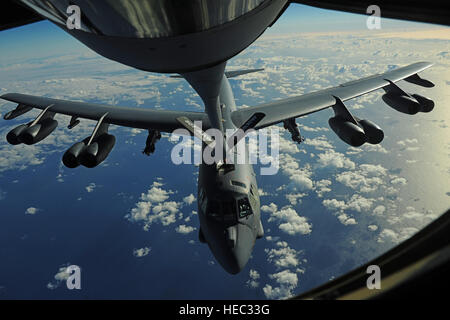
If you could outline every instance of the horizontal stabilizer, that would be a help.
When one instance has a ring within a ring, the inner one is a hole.
[[[262,68],[259,69],[246,69],[230,71],[226,71],[225,74],[227,78],[230,78],[240,76],[246,74],[261,71],[265,70]]]

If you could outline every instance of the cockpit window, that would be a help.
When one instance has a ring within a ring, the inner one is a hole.
[[[231,184],[237,186],[244,188],[246,188],[246,185],[244,183],[237,181],[233,180],[232,179]]]
[[[221,211],[222,213],[220,202],[215,200],[211,200],[209,203],[208,210],[209,215],[216,217],[221,215]]]
[[[216,219],[224,220],[228,221],[232,221],[236,219],[236,216],[237,210],[235,201],[231,200],[232,201],[226,201],[210,200],[208,204],[208,215]]]
[[[223,203],[223,207],[224,219],[228,221],[235,220],[236,218],[236,205],[235,201],[224,201]]]
[[[248,198],[243,198],[238,200],[239,216],[241,218],[243,218],[252,214],[253,213],[250,205],[249,202]]]

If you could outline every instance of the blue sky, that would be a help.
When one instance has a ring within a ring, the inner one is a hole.
[[[345,31],[356,31],[367,30],[366,25],[367,15],[354,14],[331,10],[320,9],[304,5],[295,4],[291,4],[281,17],[269,32],[280,33],[309,32]],[[387,31],[392,29],[405,28],[429,28],[434,26],[428,24],[382,18],[382,30]],[[383,15],[381,7],[381,17]]]
[[[46,20],[36,23],[0,32],[0,41],[3,45],[0,55],[0,65],[5,65],[12,61],[16,61],[28,59],[34,57],[44,57],[69,53],[73,51],[79,51],[85,48],[88,50],[85,46],[55,25]]]

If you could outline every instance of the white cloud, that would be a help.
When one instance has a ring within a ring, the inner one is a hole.
[[[310,132],[316,132],[325,131],[329,131],[329,129],[325,127],[309,127],[305,125],[301,125],[301,124],[299,125],[301,129],[302,130]]]
[[[301,169],[295,158],[294,158],[288,154],[280,154],[279,158],[280,160],[280,166],[282,173],[288,176],[291,181],[293,181],[296,186],[301,190],[309,190],[313,188],[313,182],[311,179],[312,172],[311,168],[308,164]]]
[[[165,202],[159,203],[153,207],[153,211],[154,215],[150,216],[149,215],[148,221],[151,225],[154,221],[159,221],[165,226],[175,222],[176,220],[176,213],[178,212],[180,205],[180,203],[173,201],[167,201],[169,202]]]
[[[266,236],[266,240],[270,242],[278,241],[279,239],[279,237],[277,236]]]
[[[266,205],[261,206],[261,211],[271,213],[273,214],[274,213],[277,211],[277,205],[273,203],[270,203],[268,206]]]
[[[323,199],[322,204],[329,210],[334,211],[339,221],[344,225],[353,225],[357,224],[356,218],[344,212],[344,210],[351,210],[359,212],[367,211],[371,208],[373,203],[376,199],[362,197],[362,196],[358,194],[354,194],[348,201],[339,200],[335,199]]]
[[[345,201],[341,201],[336,199],[326,199],[322,201],[322,203],[327,209],[332,210],[345,210],[347,207]]]
[[[189,195],[183,198],[183,201],[189,205],[191,205],[195,200],[196,199],[194,195],[192,194]]]
[[[385,148],[380,145],[382,144],[378,144],[374,145],[365,143],[362,147],[365,152],[377,152],[385,154],[389,153],[388,152]]]
[[[354,218],[350,217],[345,213],[342,213],[338,215],[338,220],[344,225],[353,225],[357,224],[356,220]]]
[[[297,153],[300,151],[297,144],[290,140],[285,139],[281,134],[279,137],[279,151],[281,152],[285,152],[293,154]]]
[[[298,280],[297,274],[288,270],[285,270],[268,276],[272,279],[280,286],[278,287],[273,287],[267,283],[265,287],[264,285],[263,291],[265,295],[268,299],[285,299],[291,297],[293,294],[293,289],[297,288]]]
[[[332,190],[330,187],[332,183],[330,180],[326,179],[321,179],[323,180],[317,181],[315,183],[315,190],[318,196],[319,197],[323,197],[323,195],[324,193],[332,191]]]
[[[145,202],[141,201],[141,202],[136,203],[136,207],[131,210],[131,220],[136,221],[146,220],[148,215],[150,212],[152,204],[149,202]]]
[[[36,214],[36,213],[40,210],[34,207],[30,207],[26,209],[25,214],[32,215]]]
[[[146,256],[150,253],[151,249],[150,247],[142,247],[144,248],[134,249],[133,251],[133,255],[136,257],[140,258]]]
[[[373,231],[374,231],[378,230],[378,226],[376,225],[368,225],[368,230]]]
[[[351,198],[347,203],[347,208],[358,212],[367,211],[371,208],[372,205],[375,200],[371,198],[366,198],[360,195],[356,194],[351,197]]]
[[[357,171],[348,171],[340,173],[336,175],[336,180],[341,183],[348,187],[365,193],[372,192],[376,191],[384,182],[383,178],[386,174],[387,170],[380,165],[361,164]]]
[[[419,231],[417,228],[411,227],[407,227],[397,231],[395,231],[391,229],[386,228],[381,231],[377,240],[379,243],[390,242],[397,244],[409,238],[414,234]]]
[[[67,272],[66,271],[69,264],[67,264],[67,265],[60,267],[57,273],[56,274],[55,273],[54,280],[48,283],[47,286],[48,289],[53,290],[57,288],[63,281],[65,281],[69,278],[70,274]]]
[[[286,241],[278,241],[276,244],[277,248],[265,249],[268,257],[268,261],[275,264],[278,269],[283,268],[297,267],[299,264],[298,254],[299,254],[296,250],[289,247]]]
[[[415,138],[411,139],[407,139],[398,141],[397,144],[401,146],[404,146],[412,144],[417,144],[418,142],[419,141]]]
[[[161,188],[162,184],[161,182],[155,181],[147,193],[142,193],[140,199],[141,201],[137,202],[129,214],[125,215],[131,222],[144,222],[144,230],[148,230],[151,224],[158,222],[165,226],[175,223],[178,215],[178,219],[183,219],[183,214],[179,211],[182,206],[182,202],[170,201],[165,201],[169,199],[169,195],[173,194],[174,192],[170,190],[165,190]]]
[[[404,221],[408,221],[412,222],[421,226],[423,226],[429,223],[434,220],[438,217],[438,215],[433,213],[433,211],[429,210],[428,210],[424,212],[419,212],[413,207],[410,206],[406,208],[406,212],[401,215],[401,219]]]
[[[292,206],[293,205],[298,205],[296,204],[301,203],[301,198],[305,197],[308,194],[304,193],[295,193],[291,194],[286,194],[285,196]]]
[[[8,170],[22,170],[26,169],[30,165],[38,165],[43,163],[45,159],[44,155],[41,154],[41,150],[39,146],[33,146],[21,145],[11,146],[6,144],[0,147],[0,172]],[[2,132],[2,136],[6,136],[6,132]]]
[[[333,149],[333,145],[329,142],[325,136],[321,136],[311,139],[305,139],[304,144],[312,146],[317,150],[323,151]]]
[[[291,180],[295,182],[298,187],[302,190],[309,190],[313,188],[313,181],[307,176],[302,173],[303,174],[295,174],[291,176],[290,177]]]
[[[154,182],[150,190],[145,194],[141,194],[141,199],[145,201],[149,201],[154,203],[158,203],[163,202],[168,199],[170,194],[173,194],[173,192],[169,190],[169,191],[163,189],[158,186],[162,185],[158,182]]]
[[[350,169],[354,169],[355,167],[355,163],[349,159],[345,157],[342,153],[337,152],[333,150],[328,150],[324,153],[318,154],[318,158],[319,158],[317,162],[320,168],[321,167],[343,168]]]
[[[360,164],[359,167],[361,169],[365,176],[382,176],[386,175],[387,171],[387,169],[380,165],[364,164]]]
[[[196,228],[191,226],[181,225],[180,225],[174,230],[178,233],[183,234],[188,234],[196,230]]]
[[[407,180],[405,178],[401,177],[397,177],[393,179],[389,182],[394,185],[398,184],[401,185],[405,185],[407,184]]]
[[[386,207],[382,205],[378,205],[373,211],[373,214],[379,216],[384,215],[382,214],[386,211]]]
[[[250,269],[249,274],[250,279],[246,282],[247,286],[251,288],[255,288],[259,287],[259,283],[258,280],[260,279],[260,275],[258,271],[253,269]]]
[[[85,187],[86,191],[89,193],[93,192],[96,186],[96,184],[94,183],[90,183],[89,185]]]
[[[308,223],[307,218],[298,215],[298,214],[291,206],[286,206],[279,210],[277,210],[277,206],[271,202],[270,207],[264,206],[263,212],[264,211],[272,212],[268,222],[276,221],[280,221],[279,229],[290,235],[294,235],[299,234],[305,235],[311,233],[312,229],[312,224]],[[275,209],[275,211],[272,210]]]
[[[276,282],[280,284],[297,286],[298,279],[296,273],[290,272],[289,270],[285,270],[274,274],[269,275],[269,277],[276,280]]]

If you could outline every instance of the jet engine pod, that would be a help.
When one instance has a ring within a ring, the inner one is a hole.
[[[47,118],[38,123],[33,125],[22,131],[19,137],[20,141],[28,145],[34,144],[42,140],[55,130],[58,124],[57,120],[51,118]]]
[[[434,108],[434,101],[426,97],[416,94],[412,94],[412,95],[417,101],[419,103],[421,107],[420,111],[423,112],[431,112]]]
[[[86,167],[91,168],[95,167],[105,160],[111,151],[115,144],[115,136],[105,133],[96,138],[89,146],[87,146],[78,158],[80,163]]]
[[[358,126],[351,122],[346,120],[340,116],[336,116],[329,119],[329,124],[331,128],[338,136],[342,140],[348,144],[355,147],[361,146],[363,144],[367,141],[366,133]]]
[[[63,162],[66,167],[71,168],[75,168],[79,166],[80,164],[79,157],[86,147],[86,145],[85,141],[81,141],[81,142],[76,143],[70,148],[66,151],[62,159]]]
[[[359,120],[358,122],[359,124],[363,129],[365,133],[367,138],[367,142],[371,144],[376,144],[380,143],[383,139],[384,137],[384,133],[382,129],[379,126],[372,122],[368,120]]]
[[[383,101],[387,104],[392,108],[400,112],[408,114],[413,115],[419,112],[422,108],[420,104],[412,97],[393,92],[387,92],[382,97]]]
[[[21,143],[23,142],[19,139],[20,134],[29,127],[28,126],[27,124],[22,124],[11,130],[6,136],[7,142],[13,145],[17,145]]]

